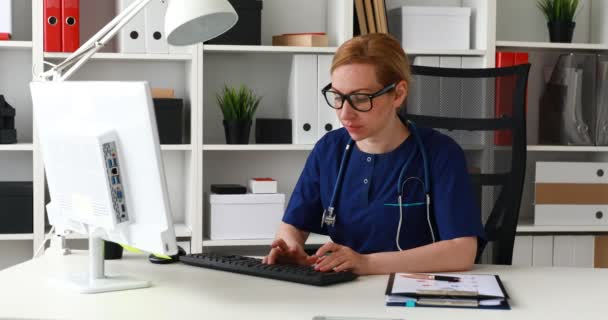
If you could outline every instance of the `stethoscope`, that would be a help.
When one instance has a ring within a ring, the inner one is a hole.
[[[399,222],[395,241],[398,249],[402,250],[399,243],[399,239],[403,218],[403,207],[410,207],[426,205],[427,220],[433,244],[436,240],[430,217],[430,205],[431,201],[430,190],[429,171],[427,155],[424,145],[413,122],[407,121],[410,132],[416,141],[417,147],[422,156],[424,172],[424,181],[417,177],[410,177],[404,180],[403,177],[415,155],[415,152],[411,152],[408,158],[401,169],[398,181],[397,189],[398,195],[397,200],[398,204],[384,204],[386,205],[399,207]],[[345,147],[345,151],[342,157],[336,181],[329,205],[324,211],[322,216],[321,227],[325,225],[334,227],[336,219],[336,214],[334,205],[336,196],[342,184],[344,167],[349,157],[353,142],[351,138]],[[415,180],[422,184],[425,194],[425,202],[403,203],[403,190],[405,186],[411,180]]]

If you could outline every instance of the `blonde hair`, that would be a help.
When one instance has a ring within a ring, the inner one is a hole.
[[[341,45],[338,49],[334,57],[331,68],[332,73],[337,68],[344,65],[355,64],[369,64],[374,66],[376,70],[376,76],[379,82],[384,86],[404,80],[409,84],[411,80],[411,74],[409,60],[399,42],[392,35],[377,33],[373,33],[352,38]]]

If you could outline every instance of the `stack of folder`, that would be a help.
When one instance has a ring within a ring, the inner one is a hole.
[[[80,0],[44,0],[44,52],[73,52],[77,50],[80,45]]]
[[[358,25],[359,34],[364,35],[370,33],[389,33],[386,6],[385,0],[355,0],[355,9],[356,13],[355,26],[356,31]]]
[[[386,306],[422,307],[446,307],[492,309],[509,309],[508,296],[499,277],[495,275],[445,274],[418,274],[399,273],[390,275],[386,290]]]

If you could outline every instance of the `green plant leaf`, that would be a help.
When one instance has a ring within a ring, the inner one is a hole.
[[[224,120],[253,120],[253,118],[262,98],[255,95],[253,91],[243,84],[238,88],[226,86],[225,84],[221,92],[216,94],[216,99],[224,117]]]
[[[575,17],[578,12],[580,0],[537,0],[537,6],[542,13],[549,22],[560,21],[573,22]]]

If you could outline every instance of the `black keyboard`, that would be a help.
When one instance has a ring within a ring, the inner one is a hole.
[[[273,265],[263,264],[261,259],[235,255],[201,254],[189,254],[180,257],[180,261],[186,264],[201,267],[249,275],[312,285],[319,286],[325,286],[350,281],[357,278],[356,274],[349,272],[325,272],[315,271],[312,266],[306,266],[283,264],[275,264]]]

